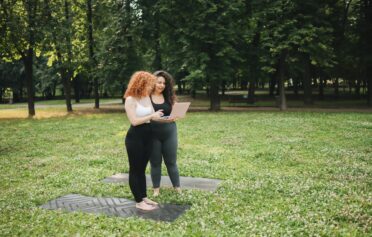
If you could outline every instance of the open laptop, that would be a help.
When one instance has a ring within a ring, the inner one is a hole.
[[[162,116],[161,119],[167,119],[171,117],[174,118],[184,118],[189,107],[191,103],[192,102],[176,102],[173,106],[172,110],[169,116]]]

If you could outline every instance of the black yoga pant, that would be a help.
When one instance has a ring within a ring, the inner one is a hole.
[[[178,145],[177,132],[177,128],[176,123],[164,123],[166,124],[152,123],[153,131],[153,146],[152,153],[150,158],[151,168],[151,176],[154,188],[160,187],[161,177],[161,173],[162,159],[163,157],[173,187],[180,187],[180,183],[179,174],[177,163],[177,151]]]
[[[148,161],[151,154],[152,148],[152,132],[150,124],[144,124],[136,126],[131,126],[126,136],[125,140],[125,144],[128,156],[129,164],[129,182],[130,188],[134,196],[136,202],[141,202],[143,198],[147,197],[146,190],[146,179],[145,172]]]

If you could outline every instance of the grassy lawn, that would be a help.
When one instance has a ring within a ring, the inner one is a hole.
[[[164,203],[191,204],[191,209],[173,223],[158,222],[133,217],[127,219],[86,214],[44,210],[38,207],[50,200],[71,193],[100,197],[114,197],[133,198],[128,185],[101,183],[101,179],[120,172],[128,172],[128,164],[123,139],[129,124],[123,113],[83,115],[34,120],[28,119],[0,120],[0,236],[208,236],[372,236],[372,114],[349,113],[271,112],[227,112],[214,113],[202,112],[189,114],[187,118],[178,122],[179,136],[179,167],[181,176],[216,178],[224,180],[215,193],[185,189],[181,196],[169,189],[163,190],[157,201]]]

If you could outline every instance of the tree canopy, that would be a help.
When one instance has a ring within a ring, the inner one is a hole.
[[[227,88],[236,88],[238,84],[248,93],[247,103],[255,103],[255,89],[261,84],[269,84],[270,95],[279,94],[281,108],[286,109],[286,91],[292,89],[296,95],[302,89],[304,104],[312,104],[314,97],[313,88],[318,88],[320,98],[324,98],[324,87],[329,83],[333,84],[335,97],[339,92],[339,82],[348,83],[356,95],[365,97],[368,104],[372,107],[372,48],[370,43],[372,39],[372,0],[313,0],[309,1],[267,0],[237,0],[233,1],[181,0],[172,1],[158,0],[68,0],[48,1],[26,0],[1,0],[0,5],[0,91],[11,87],[15,95],[23,95],[23,89],[27,88],[30,115],[34,114],[33,101],[36,92],[47,98],[55,97],[57,87],[65,94],[67,108],[72,110],[70,101],[73,96],[77,100],[82,96],[95,96],[98,108],[98,96],[122,94],[131,74],[137,70],[166,70],[175,76],[179,93],[193,93],[197,90],[205,88],[210,99],[210,109],[219,111],[221,94]],[[365,88],[366,93],[362,93],[361,88]],[[19,62],[23,62],[23,70]]]

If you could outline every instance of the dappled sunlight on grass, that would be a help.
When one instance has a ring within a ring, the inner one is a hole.
[[[80,115],[92,115],[108,113],[123,113],[124,111],[121,105],[117,106],[101,106],[104,107],[99,109],[87,108],[76,108],[71,112],[67,112],[65,108],[44,108],[36,110],[36,115],[31,118],[36,119],[44,119],[58,117],[64,117]],[[6,109],[0,110],[0,119],[23,119],[28,118],[28,110],[23,108],[18,109]]]
[[[26,109],[8,109],[6,110],[0,110],[0,119],[17,119],[28,118],[28,110]],[[68,113],[64,110],[52,109],[54,110],[43,110],[39,109],[41,110],[37,110],[36,116],[33,117],[36,119],[42,119],[55,117],[59,117],[66,116]]]

